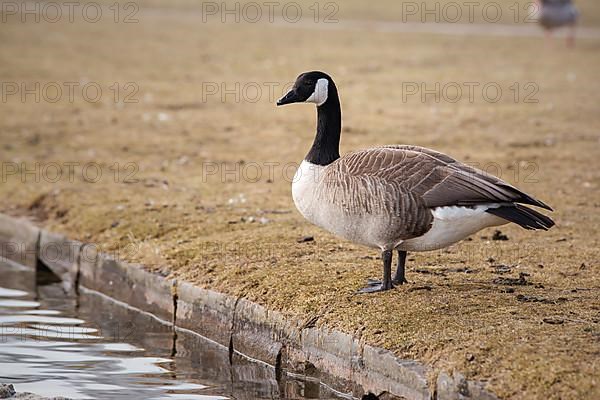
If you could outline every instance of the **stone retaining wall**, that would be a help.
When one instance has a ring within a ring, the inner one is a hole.
[[[481,383],[468,381],[459,373],[440,373],[434,384],[427,380],[428,368],[416,361],[399,359],[389,351],[371,346],[351,335],[324,327],[303,327],[299,322],[248,300],[201,288],[186,282],[181,282],[148,272],[140,265],[127,263],[96,252],[96,248],[35,227],[26,220],[13,218],[0,214],[0,256],[33,267],[39,260],[61,278],[67,291],[76,290],[81,286],[92,289],[147,312],[173,325],[175,329],[187,329],[227,347],[231,357],[235,352],[273,366],[277,377],[286,372],[314,377],[342,392],[360,396],[368,391],[379,394],[384,392],[402,398],[420,400],[433,399],[442,400],[475,399],[493,400],[498,398],[485,390]]]

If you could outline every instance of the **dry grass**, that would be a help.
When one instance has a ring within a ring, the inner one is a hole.
[[[503,398],[599,398],[600,355],[599,146],[599,41],[582,40],[574,50],[566,50],[560,42],[548,47],[538,38],[473,37],[321,30],[319,25],[302,28],[271,24],[202,24],[197,15],[175,7],[156,9],[145,5],[134,24],[96,23],[23,24],[8,21],[0,31],[0,75],[4,82],[99,82],[104,89],[101,102],[91,104],[77,95],[73,103],[10,99],[0,107],[0,156],[5,168],[16,163],[99,163],[104,175],[97,183],[85,182],[78,166],[73,181],[35,182],[35,175],[5,175],[0,188],[0,210],[12,214],[28,214],[50,228],[121,253],[124,258],[213,289],[246,297],[276,309],[350,332],[360,332],[366,341],[389,348],[402,357],[417,358],[437,370],[458,368],[472,378],[487,380],[491,389]],[[268,82],[291,82],[300,71],[319,68],[332,73],[340,89],[344,113],[343,152],[380,144],[407,143],[431,147],[480,166],[498,168],[495,173],[555,207],[557,227],[548,232],[527,232],[512,225],[502,229],[510,241],[490,241],[493,231],[485,231],[447,250],[409,255],[408,278],[412,283],[388,293],[365,296],[354,295],[368,277],[380,276],[380,262],[371,251],[340,240],[305,222],[292,207],[289,178],[310,145],[314,130],[314,109],[306,105],[276,109],[266,92]],[[491,104],[477,94],[474,102],[420,101],[416,95],[403,102],[402,83],[497,82],[505,93],[501,102]],[[229,86],[258,82],[264,94],[256,103],[214,96],[203,99],[202,91],[208,81]],[[114,104],[110,84],[136,82],[138,104]],[[343,15],[349,18],[394,18],[375,7],[359,12],[358,2],[350,2]],[[530,81],[538,85],[537,104],[523,103],[523,85]],[[498,278],[516,278],[523,272],[528,285],[504,284]],[[510,88],[517,81],[521,87],[520,101],[514,102]],[[136,167],[134,183],[126,182],[128,162]],[[249,182],[254,175],[254,162],[263,168],[259,182]],[[315,242],[297,243],[298,237],[314,235]],[[122,171],[115,183],[113,164],[119,162]],[[269,181],[268,163],[278,163]],[[595,2],[580,2],[581,8],[596,7]],[[595,22],[599,13],[587,13],[586,18]],[[219,173],[206,176],[214,165]]]

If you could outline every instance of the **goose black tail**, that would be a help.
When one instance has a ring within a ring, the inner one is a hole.
[[[487,212],[517,224],[526,229],[535,230],[539,229],[546,230],[555,225],[554,221],[548,217],[532,209],[519,204],[512,204],[486,210]]]

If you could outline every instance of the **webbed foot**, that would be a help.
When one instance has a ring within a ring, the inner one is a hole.
[[[375,293],[384,291],[392,289],[394,286],[390,284],[389,287],[386,288],[381,281],[373,280],[369,279],[366,287],[363,288],[357,291],[357,294]]]

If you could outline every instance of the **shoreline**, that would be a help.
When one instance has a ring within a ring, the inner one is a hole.
[[[357,396],[372,392],[376,394],[384,393],[409,399],[498,399],[495,395],[485,390],[483,383],[466,380],[463,374],[442,372],[434,380],[430,379],[431,370],[417,361],[399,359],[390,351],[367,344],[359,337],[325,327],[311,326],[298,319],[292,319],[246,299],[198,287],[184,281],[180,281],[146,271],[142,266],[115,260],[104,254],[92,251],[82,243],[31,225],[26,219],[19,219],[0,214],[0,242],[4,244],[17,244],[18,251],[5,254],[7,259],[34,267],[40,261],[62,279],[65,291],[94,291],[148,314],[178,330],[184,330],[215,342],[252,361],[263,363],[275,369],[275,376],[280,378],[282,373],[307,376],[307,371],[316,369],[322,382],[337,391]],[[63,250],[50,256],[39,249],[50,247]]]

